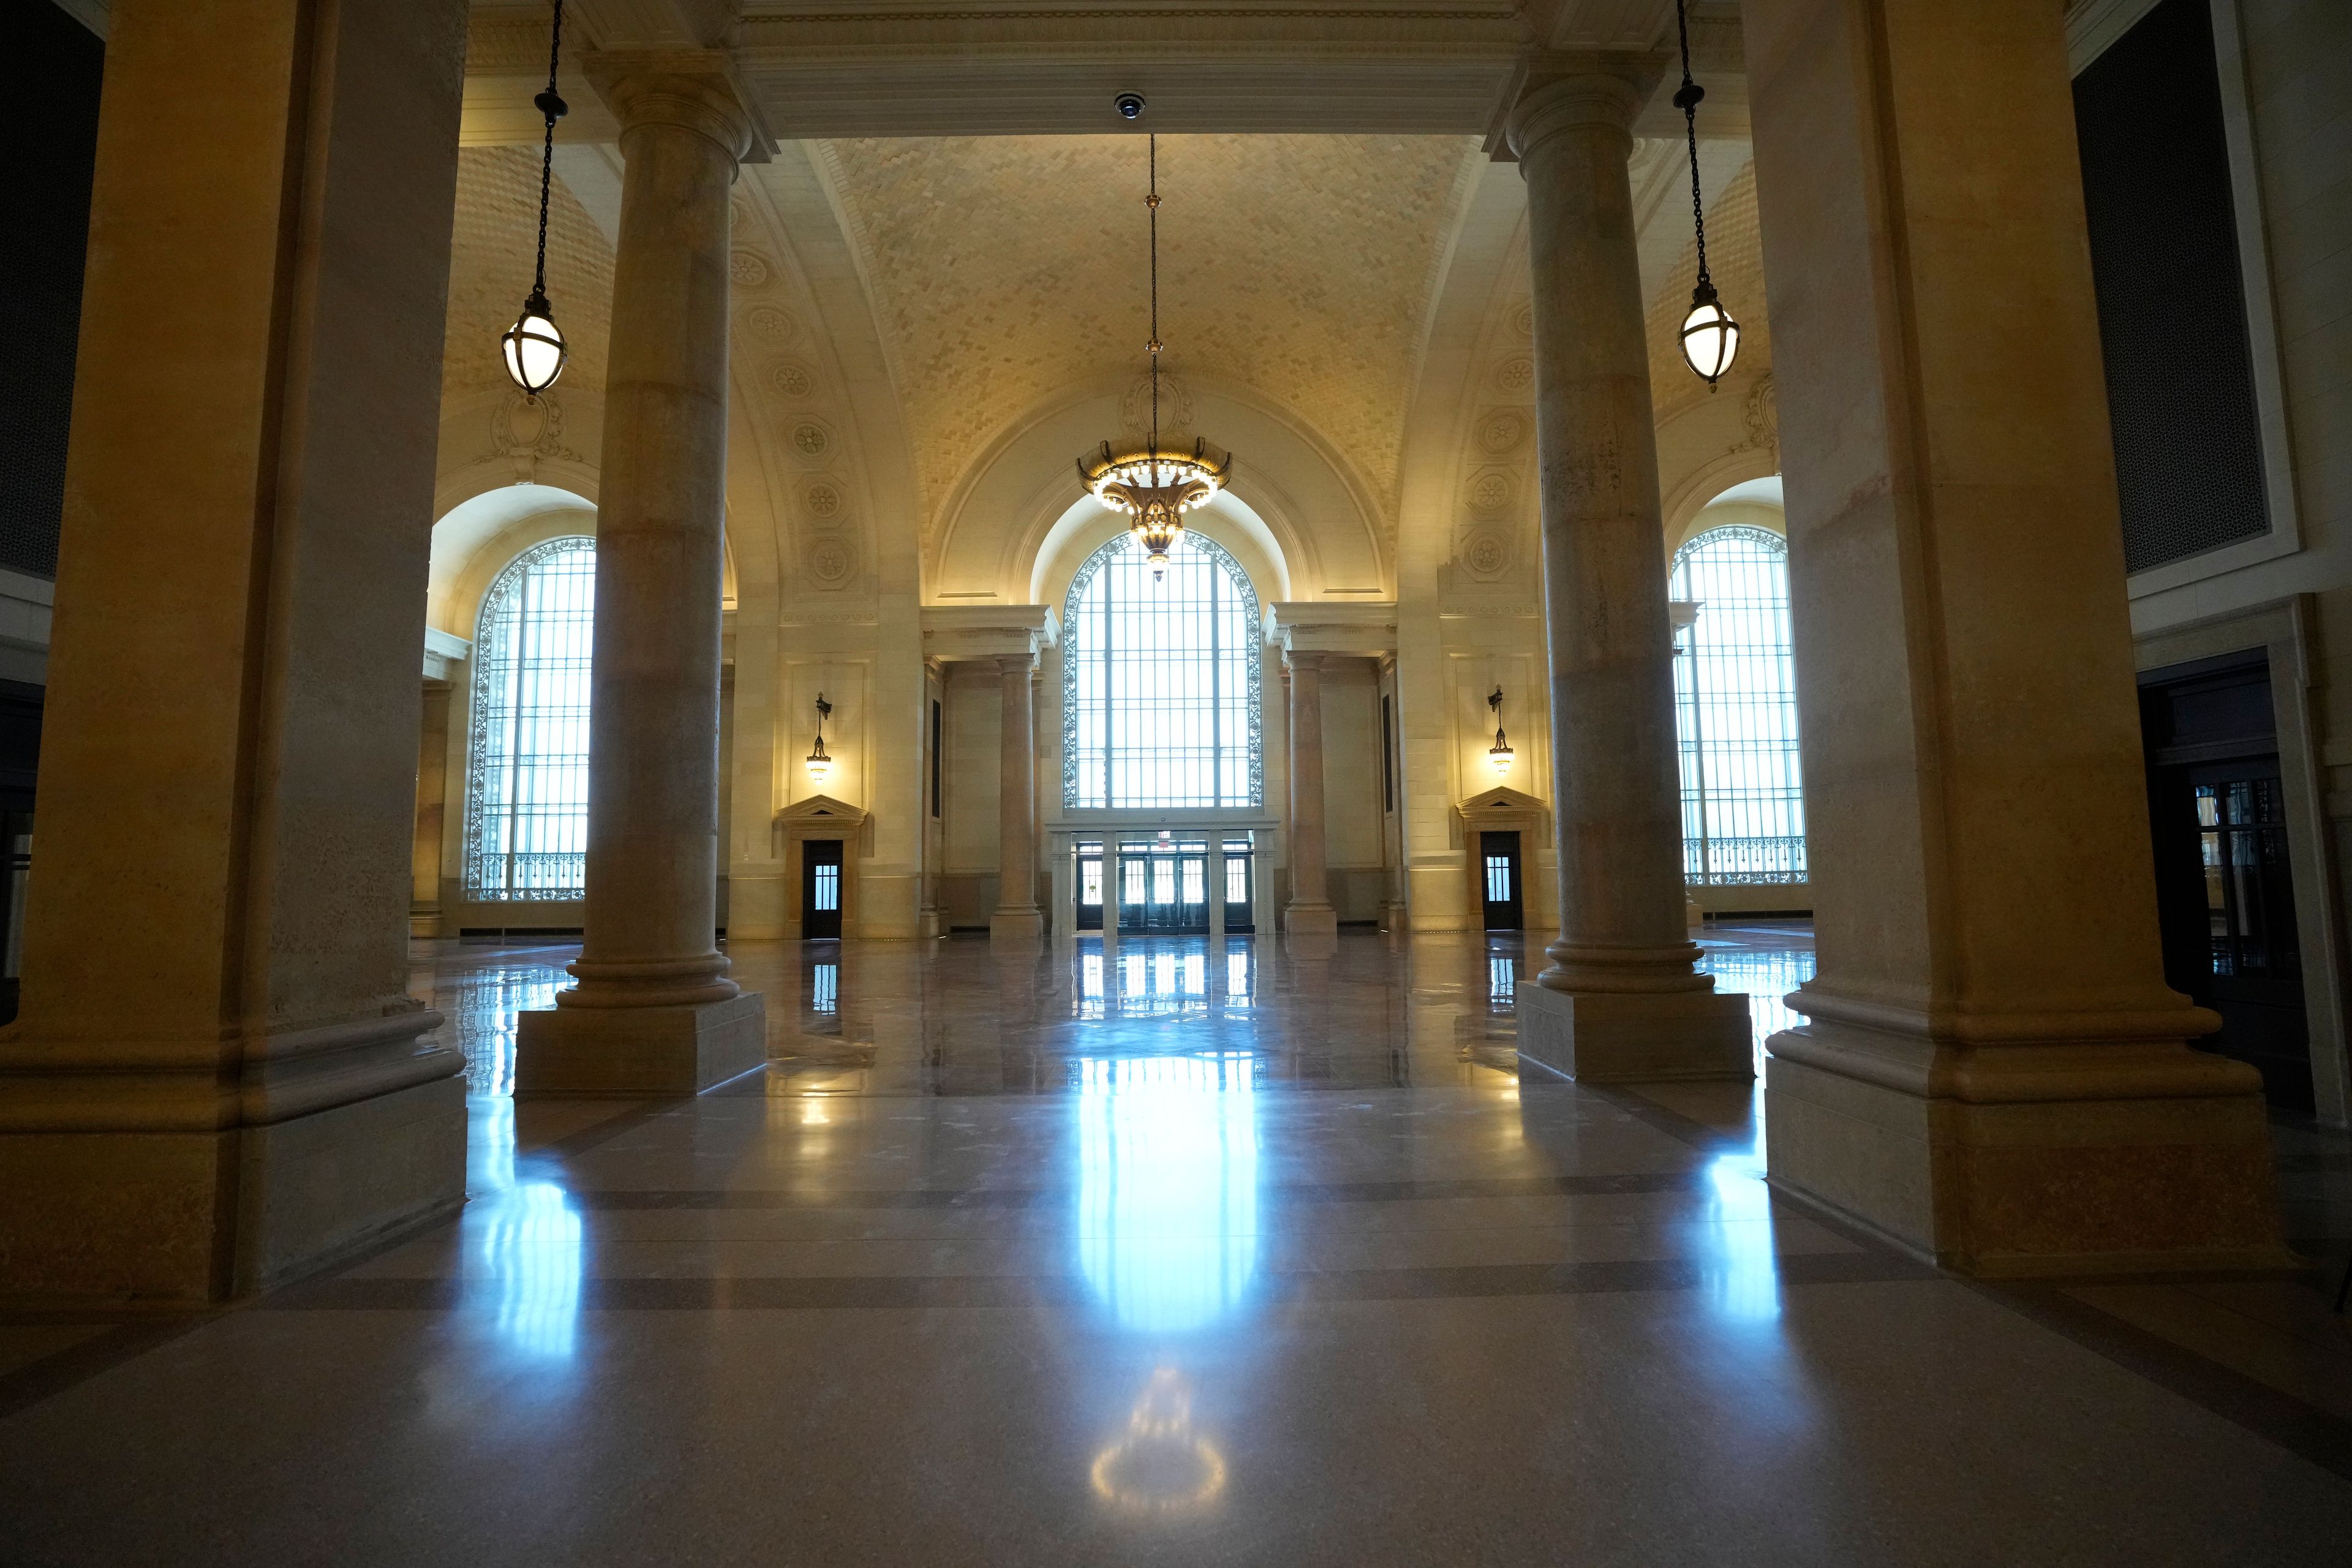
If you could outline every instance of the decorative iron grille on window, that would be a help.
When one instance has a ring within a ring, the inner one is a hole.
[[[593,539],[568,536],[545,542],[519,556],[494,582],[480,609],[474,648],[462,884],[467,900],[481,902],[572,900],[584,896],[589,708],[595,557]]]
[[[1064,616],[1064,804],[1066,808],[1145,807],[1256,807],[1263,803],[1258,605],[1245,574],[1226,550],[1190,529],[1171,551],[1164,580],[1155,584],[1144,554],[1126,534],[1107,544],[1082,565],[1066,595]]]
[[[1675,673],[1687,883],[1694,885],[1793,884],[1806,880],[1806,856],[1793,679],[1785,542],[1778,535],[1757,528],[1732,526],[1709,530],[1688,542],[1673,558],[1671,598],[1700,605],[1695,624],[1678,633]]]

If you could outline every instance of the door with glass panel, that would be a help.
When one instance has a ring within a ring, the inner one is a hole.
[[[802,932],[804,939],[838,938],[842,935],[842,904],[843,842],[837,839],[804,841],[803,846],[803,900]]]
[[[1120,909],[1118,928],[1122,932],[1154,933],[1205,932],[1207,929],[1207,847],[1204,841],[1165,841],[1121,846],[1119,856]]]
[[[1480,836],[1484,913],[1483,927],[1486,930],[1517,930],[1524,929],[1520,834],[1514,831],[1483,831]]]
[[[1223,929],[1228,932],[1251,932],[1255,931],[1254,866],[1250,842],[1245,839],[1226,842],[1223,895],[1224,901]]]
[[[1076,930],[1102,930],[1106,885],[1106,862],[1102,844],[1090,842],[1078,844],[1076,862]]]
[[[2141,710],[2159,921],[2168,984],[2221,1015],[2222,1028],[2196,1043],[2258,1068],[2272,1103],[2299,1110],[2313,1108],[2314,1086],[2284,794],[2266,656],[2253,649],[2247,654],[2142,673]]]

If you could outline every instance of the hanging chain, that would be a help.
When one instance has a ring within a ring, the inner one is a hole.
[[[568,110],[558,91],[558,66],[564,0],[553,0],[553,20],[551,37],[550,71],[547,90],[535,101],[545,116],[545,132],[535,275],[534,298],[544,299],[544,290],[553,138],[557,121]]]
[[[1712,286],[1706,258],[1704,226],[1704,212],[1696,151],[1695,120],[1696,109],[1704,97],[1704,89],[1696,84],[1691,72],[1689,40],[1685,0],[1676,0],[1683,83],[1672,100],[1685,115],[1697,262],[1697,280],[1702,288]]]
[[[1150,443],[1155,458],[1159,450],[1159,387],[1160,356],[1162,346],[1159,332],[1157,274],[1157,215],[1160,201],[1156,189],[1156,132],[1148,137],[1149,188],[1147,202],[1150,216],[1150,335],[1148,349],[1150,358],[1151,433]]]

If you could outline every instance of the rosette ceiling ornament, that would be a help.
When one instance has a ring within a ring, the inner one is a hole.
[[[1142,449],[1117,453],[1109,442],[1076,463],[1082,484],[1098,501],[1131,517],[1130,532],[1146,555],[1155,582],[1164,579],[1170,551],[1184,533],[1183,514],[1206,503],[1224,486],[1233,460],[1230,453],[1215,454],[1204,439],[1197,439],[1189,452],[1164,448],[1160,433],[1160,363],[1163,346],[1159,331],[1157,271],[1157,216],[1160,202],[1156,181],[1156,134],[1148,142],[1149,173],[1150,334],[1148,342],[1151,394],[1150,445]],[[1123,93],[1118,107],[1130,120],[1141,112],[1141,99]]]

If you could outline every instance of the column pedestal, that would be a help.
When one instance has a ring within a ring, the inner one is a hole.
[[[663,1097],[690,1095],[760,1067],[766,1059],[764,1001],[758,994],[740,993],[725,1000],[698,1005],[616,1008],[572,1007],[555,1012],[525,1012],[518,1019],[518,1097]]]
[[[1696,991],[1666,994],[1568,993],[1524,983],[1516,989],[1518,1054],[1522,1058],[1562,1077],[1594,1083],[1753,1077],[1752,1021],[1747,995]]]

